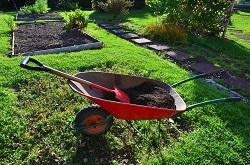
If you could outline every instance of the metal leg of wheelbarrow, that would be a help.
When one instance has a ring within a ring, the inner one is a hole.
[[[146,137],[133,125],[131,121],[126,121],[128,124],[134,131],[133,133],[135,132],[144,140],[150,145],[154,147],[157,145],[155,145]],[[160,132],[161,128],[161,120],[157,120],[157,123],[158,133],[156,141],[158,147],[160,144],[161,130]]]
[[[144,136],[132,123],[131,121],[126,121],[127,123],[133,130],[132,132],[135,133],[135,132],[143,139],[150,145],[152,145],[152,144],[149,139]]]

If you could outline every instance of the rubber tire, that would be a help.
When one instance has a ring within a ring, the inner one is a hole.
[[[100,116],[98,117],[103,119],[101,120],[105,120],[110,114],[106,111],[104,110],[99,106],[95,104],[93,104],[79,111],[76,116],[75,121],[75,125],[78,127],[80,127],[84,125],[82,123],[90,118],[96,116]],[[82,134],[87,135],[99,135],[104,134],[109,130],[113,123],[113,118],[112,116],[104,126],[104,128],[102,124],[100,130],[94,131],[92,130],[91,132],[91,128],[83,129],[79,130]],[[98,126],[94,127],[97,128]],[[96,122],[94,123],[99,123],[97,122]],[[93,122],[92,124],[94,124]]]

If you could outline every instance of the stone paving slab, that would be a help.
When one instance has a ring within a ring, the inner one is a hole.
[[[150,44],[152,45],[148,45],[147,47],[154,50],[159,51],[167,50],[171,49],[171,47],[167,45],[159,44]]]
[[[126,33],[128,34],[123,34],[120,36],[126,39],[134,39],[140,37],[136,34],[132,33]]]
[[[121,27],[120,26],[116,26],[108,25],[110,26],[105,26],[106,29],[110,30],[121,29]]]
[[[153,42],[152,41],[145,38],[140,38],[136,39],[132,39],[132,41],[138,44],[145,44]]]
[[[102,23],[98,24],[103,27],[112,26],[110,24]]]
[[[129,32],[123,29],[114,29],[116,30],[111,30],[112,32],[116,34],[120,34],[129,33]]]
[[[250,80],[246,78],[239,76],[230,72],[226,72],[223,77],[224,78],[222,78],[225,83],[229,85],[234,87],[235,88],[240,89],[244,91],[249,94],[250,94]]]
[[[182,62],[187,61],[193,59],[193,57],[189,55],[187,55],[189,54],[183,51],[170,51],[165,54],[171,57],[177,61]]]
[[[206,62],[201,62],[193,64],[190,65],[190,69],[191,69],[197,72],[202,73],[211,73],[222,72],[223,70],[221,68],[217,67],[210,63]]]

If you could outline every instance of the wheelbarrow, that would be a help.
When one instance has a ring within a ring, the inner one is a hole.
[[[127,121],[136,120],[157,120],[174,117],[173,116],[190,110],[196,107],[201,106],[208,104],[222,102],[228,102],[239,101],[242,99],[239,97],[221,98],[198,103],[190,106],[187,106],[181,97],[174,89],[174,87],[194,79],[203,78],[209,76],[209,74],[200,74],[171,85],[155,80],[147,78],[128,75],[116,74],[117,73],[99,72],[91,71],[87,72],[79,73],[73,76],[51,68],[30,57],[26,57],[21,61],[20,66],[29,70],[43,71],[51,73],[68,79],[69,80],[68,84],[73,91],[81,95],[86,97],[96,104],[89,106],[78,112],[75,119],[72,123],[72,128],[80,131],[84,134],[89,135],[99,135],[107,132],[111,126],[113,122],[113,117],[118,119],[122,119]],[[100,90],[77,82],[76,77],[89,82],[92,82],[106,88],[111,89],[114,87],[121,89],[128,89],[136,87],[146,82],[154,84],[163,88],[168,91],[170,95],[174,98],[175,102],[176,109],[161,108],[127,103],[116,101],[108,100],[104,99],[105,91]],[[33,65],[28,65],[28,63],[33,63]]]

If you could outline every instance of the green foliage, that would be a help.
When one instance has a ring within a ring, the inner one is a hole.
[[[191,33],[193,34],[206,35],[215,36],[219,36],[221,32],[222,32],[224,27],[222,21],[222,19],[227,17],[227,12],[230,6],[230,1],[220,0],[166,0],[164,4],[168,7],[167,8],[164,12],[168,15],[167,16],[165,20],[166,23],[173,23],[182,25],[187,30]],[[151,8],[154,8],[157,10],[157,5],[154,5],[156,6]],[[156,1],[159,2],[161,1]]]
[[[33,13],[46,13],[51,9],[47,7],[49,6],[48,5],[47,0],[36,0],[34,4],[33,5],[25,6],[21,8],[20,13],[30,14]]]
[[[125,15],[129,13],[129,8],[133,6],[133,2],[132,2],[128,0],[107,0],[107,2],[105,3],[101,2],[97,4],[106,12],[108,12],[112,14],[113,18],[114,19],[115,19],[119,16],[121,15]]]
[[[64,1],[60,1],[60,3],[58,5],[60,9],[67,10],[73,10],[80,9],[79,2],[73,2],[69,0],[62,0]]]
[[[67,31],[72,31],[76,30],[79,31],[83,31],[87,28],[88,22],[88,17],[82,10],[78,9],[77,9],[73,12],[71,12],[67,14],[64,27],[66,30]]]
[[[187,35],[182,27],[176,24],[172,23],[149,23],[144,30],[144,32],[143,33],[151,38],[159,41],[168,42],[172,44],[174,44],[183,43],[187,41]]]
[[[147,7],[148,5],[150,9],[154,12],[156,13],[154,14],[162,14],[166,12],[167,8],[167,1],[169,0],[147,0],[146,3]]]
[[[12,33],[13,32],[17,29],[17,28],[13,17],[11,16],[9,16],[5,18],[4,21],[7,25]]]

